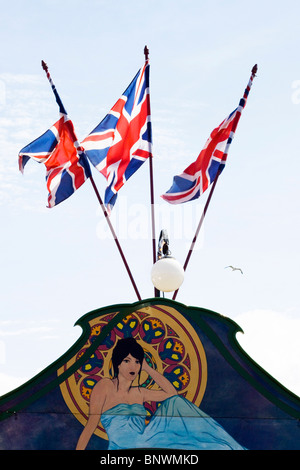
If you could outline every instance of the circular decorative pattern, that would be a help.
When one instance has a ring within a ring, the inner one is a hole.
[[[182,314],[172,307],[156,305],[140,309],[124,317],[109,333],[101,344],[97,344],[95,349],[84,363],[60,385],[61,391],[65,401],[70,410],[84,426],[87,422],[89,411],[89,401],[94,386],[104,377],[113,378],[111,357],[114,346],[120,338],[134,337],[144,350],[145,359],[151,367],[157,370],[169,380],[180,394],[198,406],[200,405],[206,386],[207,374],[205,353],[201,342],[194,328]],[[95,345],[101,332],[118,313],[118,311],[105,317],[96,317],[90,321],[90,335],[86,343],[70,361],[58,370],[58,376],[75,364],[85,353],[88,357],[88,349]],[[151,376],[142,371],[138,383],[138,377],[132,385],[153,389],[159,389]],[[159,404],[152,402],[144,404],[150,419]],[[100,437],[107,439],[106,434],[100,422],[95,433]]]
[[[135,337],[138,332],[139,328],[139,322],[138,318],[134,315],[130,314],[124,318],[121,322],[119,322],[115,328],[115,334],[121,338],[134,337]]]
[[[79,369],[82,373],[92,375],[96,374],[102,369],[104,361],[103,355],[101,354],[100,350],[96,350],[83,365]],[[87,349],[85,348],[79,352],[77,356],[77,360],[78,359],[85,353]]]
[[[100,377],[95,375],[96,376],[89,376],[83,379],[80,384],[80,393],[81,395],[84,399],[89,401],[93,389],[96,384],[100,379]]]
[[[188,371],[184,366],[180,364],[176,364],[165,369],[164,374],[165,377],[174,385],[177,390],[181,392],[182,391],[187,387],[190,382],[190,375]]]
[[[163,361],[167,364],[171,364],[178,363],[182,361],[185,355],[185,348],[182,342],[176,338],[171,337],[164,340],[160,345],[158,351],[160,357],[162,361]]]
[[[148,344],[156,344],[161,342],[165,335],[166,330],[165,329],[164,324],[158,319],[153,317],[149,317],[142,321],[140,328],[140,333],[141,339],[147,343]]]

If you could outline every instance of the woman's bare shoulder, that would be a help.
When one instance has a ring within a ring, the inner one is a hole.
[[[107,378],[103,378],[94,386],[93,390],[93,394],[96,395],[109,392],[113,387],[113,383],[111,379]]]
[[[112,390],[113,384],[111,380],[109,379],[104,378],[100,380],[97,383],[94,387],[91,394],[90,401],[90,413],[93,414],[101,414],[105,401],[106,403],[107,397],[108,397],[112,395]]]

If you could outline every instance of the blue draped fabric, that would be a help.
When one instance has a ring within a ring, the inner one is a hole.
[[[152,417],[148,425],[145,424],[146,411],[143,405],[137,404],[130,405],[126,404],[119,404],[103,413],[101,420],[109,439],[109,450],[141,448],[181,449],[192,450],[204,449],[209,450],[244,450],[218,423],[203,412],[196,406],[184,398],[177,395],[167,399],[161,404]]]

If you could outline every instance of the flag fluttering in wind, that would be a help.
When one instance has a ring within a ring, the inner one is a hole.
[[[41,136],[25,147],[19,153],[19,168],[23,172],[25,166],[30,158],[45,164],[46,170],[46,181],[48,192],[48,207],[53,207],[66,199],[74,193],[86,180],[90,175],[90,169],[87,161],[81,150],[76,138],[72,121],[64,114],[54,125]]]
[[[225,166],[230,145],[233,139],[242,111],[246,104],[248,95],[255,75],[258,67],[254,65],[250,79],[238,107],[216,128],[212,132],[196,161],[187,167],[182,174],[175,176],[171,188],[164,194],[160,197],[172,204],[178,204],[190,201],[199,198],[206,190],[215,179],[223,170]]]
[[[98,125],[81,143],[89,160],[107,179],[107,186],[104,201],[107,208],[111,210],[116,202],[118,192],[127,180],[135,173],[151,154],[152,150],[152,136],[149,91],[149,74],[150,68],[149,61],[147,60],[123,94],[110,111]]]
[[[60,119],[47,131],[41,136],[30,144],[23,148],[19,153],[19,166],[21,173],[30,158],[45,164],[47,172],[46,177],[49,194],[48,199],[49,207],[53,207],[70,196],[89,178],[114,239],[134,289],[139,300],[142,300],[124,254],[110,220],[92,176],[91,170],[83,148],[78,141],[74,129],[73,123],[69,118],[50,75],[47,64],[42,60],[42,66],[45,71],[58,105],[60,113]]]
[[[19,153],[19,168],[22,173],[26,164],[30,158],[35,160],[40,163],[44,163],[46,168],[46,180],[48,191],[48,207],[53,207],[66,199],[74,193],[91,175],[89,164],[77,139],[72,121],[70,120],[54,85],[51,78],[46,64],[42,62],[43,67],[46,72],[58,105],[59,106],[60,118],[55,124],[42,135],[24,148]]]

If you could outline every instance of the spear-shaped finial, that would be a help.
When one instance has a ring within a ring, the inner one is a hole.
[[[255,77],[258,69],[257,64],[255,64],[252,69],[252,73]]]
[[[46,63],[42,60],[41,63],[42,67],[47,74],[48,71],[48,67]]]
[[[147,61],[149,57],[149,50],[147,46],[145,44],[144,50],[145,60]]]

